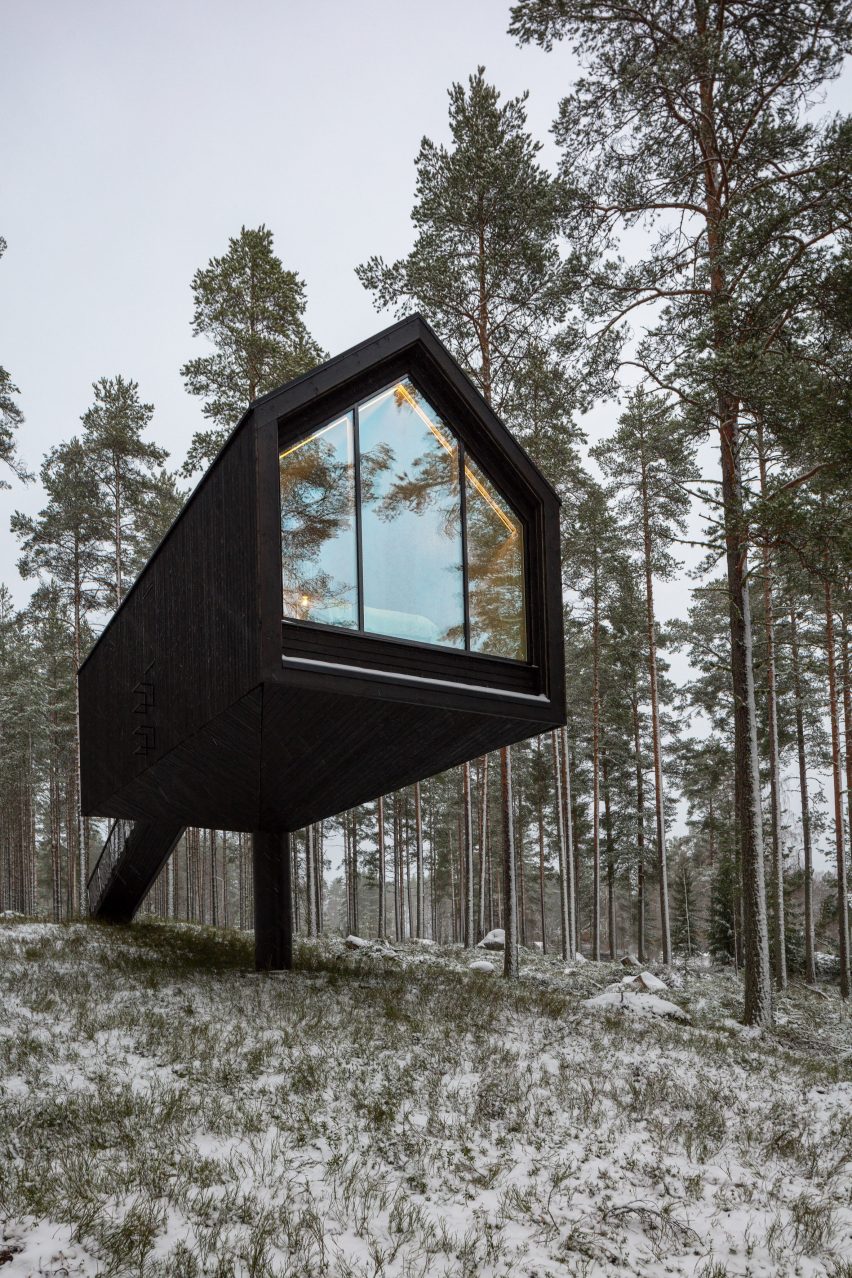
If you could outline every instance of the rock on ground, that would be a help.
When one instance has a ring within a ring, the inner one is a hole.
[[[594,997],[583,1001],[583,1006],[596,1010],[615,1010],[637,1014],[670,1018],[689,1023],[690,1017],[679,1006],[654,994],[638,992],[618,986],[606,990]]]

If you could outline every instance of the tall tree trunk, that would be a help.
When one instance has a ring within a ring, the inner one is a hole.
[[[781,771],[777,719],[777,702],[771,554],[769,537],[765,532],[761,537],[761,549],[763,576],[764,630],[766,649],[766,682],[767,700],[771,837],[774,933],[773,940],[773,966],[777,988],[783,990],[787,985],[783,857],[781,837],[780,786]],[[767,468],[762,417],[757,418],[757,442],[761,495],[765,499],[767,495]]]
[[[841,619],[841,650],[844,717],[844,746],[848,827],[850,842],[852,844],[852,671],[850,671],[850,651],[848,617],[845,607]]]
[[[487,876],[489,872],[487,850],[487,834],[488,818],[487,797],[488,775],[488,755],[480,760],[479,777],[479,829],[480,867],[477,939],[481,939],[485,932]]]
[[[463,939],[465,948],[472,948],[476,943],[474,909],[474,884],[472,810],[470,763],[466,761],[462,767],[463,789],[463,833],[464,881]]]
[[[664,964],[670,964],[672,955],[666,848],[665,821],[658,683],[655,609],[653,586],[653,557],[646,462],[643,455],[641,492],[642,496],[643,540],[646,604],[646,620],[653,759],[655,783],[655,809],[658,877],[659,885],[662,955]]]
[[[246,929],[246,880],[244,846],[244,834],[239,831],[238,836],[238,925],[241,932]]]
[[[220,919],[219,906],[218,842],[218,832],[211,829],[209,833],[210,866],[211,878],[211,919],[213,927],[218,927]]]
[[[452,943],[457,942],[456,923],[457,918],[456,905],[456,878],[455,874],[452,830],[448,829],[448,866],[450,890],[450,938]]]
[[[405,803],[405,819],[404,832],[405,880],[407,915],[408,926],[407,935],[409,939],[414,935],[415,919],[415,911],[412,900],[411,871],[411,831],[408,798],[406,794]]]
[[[324,856],[325,830],[323,821],[315,824],[315,868],[317,928],[320,935],[324,932],[324,875],[325,861]]]
[[[570,754],[569,767],[567,774],[568,786],[566,791],[570,814],[569,826],[574,853],[575,911],[575,921],[574,928],[577,953],[581,950],[582,929],[580,910],[581,875],[580,846],[578,831],[579,816],[574,788],[571,784],[571,772],[576,776],[576,764],[573,749]]]
[[[748,534],[743,511],[740,464],[739,401],[722,387],[717,394],[717,413],[720,445],[731,646],[732,689],[735,709],[734,720],[737,819],[739,829],[743,908],[743,946],[745,958],[744,1020],[748,1024],[770,1025],[773,1021],[771,969],[769,959],[757,729],[753,673],[752,630],[748,581]],[[698,135],[706,202],[709,308],[712,347],[722,358],[731,350],[730,301],[724,261],[727,208],[724,194],[727,168],[719,151],[718,139],[721,135],[713,75],[705,74],[699,82],[700,113]]]
[[[430,869],[429,880],[430,920],[430,935],[433,940],[438,940],[438,923],[436,881],[437,866],[436,860],[434,789],[430,786],[428,794],[429,804],[429,865]]]
[[[505,943],[504,952],[504,976],[509,979],[517,979],[519,972],[518,949],[518,915],[516,873],[516,861],[514,845],[514,824],[511,763],[509,746],[500,750],[501,770],[501,797],[503,836],[503,887]]]
[[[515,843],[516,847],[518,882],[518,905],[519,941],[525,948],[527,944],[527,898],[525,864],[525,831],[518,812]]]
[[[315,830],[313,825],[309,825],[306,830],[305,882],[306,886],[306,900],[307,930],[309,938],[315,938],[317,934],[316,899],[315,868]]]
[[[740,472],[739,404],[729,396],[720,394],[720,427],[731,645],[732,688],[734,701],[736,803],[739,837],[743,916],[742,940],[744,963],[744,1018],[746,1023],[769,1025],[773,1022],[771,969],[769,959],[757,730],[753,670],[752,629],[748,580],[747,535],[743,511]]]
[[[825,642],[828,668],[828,687],[831,730],[831,741],[835,839],[837,878],[838,924],[841,998],[847,999],[850,993],[849,951],[849,917],[846,862],[845,857],[842,800],[842,788],[836,670],[832,586],[827,575],[824,579],[824,593],[826,636]]]
[[[637,956],[641,962],[645,962],[645,877],[644,854],[645,841],[644,828],[644,777],[642,761],[638,695],[634,680],[631,701],[636,779],[636,833],[637,855]]]
[[[545,839],[542,796],[539,792],[537,807],[538,838],[539,850],[539,897],[542,954],[547,952],[547,937],[545,895]],[[541,755],[541,739],[539,736],[538,743],[539,758]]]
[[[565,821],[571,805],[566,802],[565,786],[567,782],[567,762],[563,728],[551,732],[551,744],[556,800],[556,821],[559,879],[561,952],[564,960],[573,959],[576,951],[573,934],[573,908],[571,900],[573,884],[569,885],[569,876],[574,868],[570,848],[566,843],[566,833],[570,844],[570,820]]]
[[[378,863],[378,910],[377,935],[379,939],[384,939],[386,935],[385,869],[384,806],[384,796],[379,796],[377,803],[377,841]]]
[[[288,834],[283,840],[284,851],[290,858],[291,910],[293,932],[298,933],[301,928],[301,905],[299,895],[299,866],[298,841],[295,835]],[[257,842],[253,835],[253,850]],[[258,901],[259,909],[263,906],[262,902]],[[255,863],[253,851],[253,869]]]
[[[397,941],[405,940],[405,924],[402,867],[402,824],[401,801],[398,791],[394,796],[394,882],[395,904],[396,936]]]
[[[601,952],[600,899],[600,786],[599,775],[600,733],[600,593],[599,566],[596,557],[593,578],[593,625],[592,754],[593,824],[592,891],[592,934],[591,939],[592,959],[600,962]]]
[[[615,961],[616,954],[615,870],[611,817],[607,751],[605,747],[602,752],[602,767],[604,810],[604,823],[607,865],[608,942],[610,959]]]
[[[419,781],[414,786],[415,808],[415,838],[417,882],[416,887],[416,934],[418,938],[423,938],[425,934],[425,893],[421,789]]]
[[[57,769],[52,758],[49,769],[48,799],[49,821],[49,834],[51,858],[53,909],[54,921],[59,921],[61,906],[61,827]]]
[[[352,810],[351,817],[352,821],[351,832],[351,873],[352,895],[352,918],[353,924],[352,931],[359,936],[360,921],[359,916],[359,896],[358,892],[359,884],[358,855],[358,833],[356,813]]]

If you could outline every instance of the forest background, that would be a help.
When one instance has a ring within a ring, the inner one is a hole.
[[[45,909],[61,916],[79,908],[86,867],[75,846],[88,838],[91,862],[103,833],[76,828],[71,668],[170,519],[208,442],[197,436],[234,416],[234,402],[212,412],[206,341],[190,333],[193,308],[203,328],[205,278],[192,277],[247,227],[275,231],[233,243],[300,276],[277,279],[287,320],[277,381],[378,328],[373,301],[385,316],[419,305],[445,338],[454,336],[426,266],[405,256],[429,219],[421,184],[441,175],[428,152],[413,164],[421,134],[459,150],[469,106],[508,135],[543,143],[504,160],[542,178],[538,211],[525,228],[529,285],[524,377],[506,367],[527,401],[497,403],[565,496],[569,661],[575,691],[565,743],[534,742],[513,752],[522,941],[563,947],[559,868],[566,851],[575,856],[574,941],[588,950],[710,951],[738,965],[749,957],[750,881],[742,874],[743,795],[737,797],[728,626],[717,540],[718,441],[697,429],[683,383],[659,422],[659,377],[615,432],[640,369],[619,369],[620,402],[610,394],[613,350],[590,339],[603,328],[608,282],[571,254],[608,251],[573,196],[560,204],[547,184],[565,169],[571,123],[558,106],[579,73],[569,42],[542,49],[552,34],[548,4],[519,6],[514,42],[499,5],[433,6],[429,16],[376,3],[335,21],[257,3],[238,16],[227,5],[150,6],[143,22],[116,6],[12,6],[3,56],[6,196],[1,231],[9,246],[0,266],[0,353],[19,470],[0,497],[2,538],[3,644],[0,908]],[[801,283],[802,309],[818,295],[836,298],[833,312],[790,336],[791,348],[827,351],[824,361],[803,357],[795,385],[777,379],[788,405],[822,394],[839,420],[813,427],[803,447],[776,398],[755,389],[742,442],[751,553],[764,568],[754,579],[756,711],[770,915],[763,932],[781,982],[787,967],[814,975],[819,955],[848,982],[838,867],[848,855],[849,688],[847,507],[848,381],[837,380],[848,345],[848,291],[835,266],[848,270],[849,152],[841,131],[834,160],[839,196],[814,234],[829,253]],[[465,819],[464,784],[455,774],[423,787],[430,928],[448,940],[464,935],[463,901],[481,881],[478,928],[500,920],[500,880],[494,869],[463,881],[466,828],[487,870],[500,798],[492,793],[476,829]],[[251,914],[244,841],[199,831],[151,907],[244,926]],[[75,625],[67,590],[51,591],[58,572],[38,550],[61,462],[67,498],[71,462],[76,477],[95,481],[112,524],[93,532],[85,624]],[[346,845],[344,890],[323,903],[328,923],[376,930],[377,832],[372,808],[316,833],[327,854]],[[637,420],[653,434],[659,490],[653,541],[661,730],[655,731],[649,674],[642,532],[620,498],[635,483]],[[387,834],[397,878],[392,928],[411,929],[404,889],[418,878],[417,795],[407,793],[388,804]],[[816,123],[843,108],[850,74],[828,55],[823,78],[802,91],[802,118]],[[617,228],[628,262],[641,262],[655,233],[638,224]],[[769,492],[791,483],[781,520],[759,502],[762,430]],[[111,430],[118,416],[128,430],[120,480]],[[573,797],[560,826],[560,748]],[[82,455],[56,454],[42,474],[43,457],[80,434]],[[482,333],[470,370],[490,396],[504,392],[482,382]],[[448,137],[446,87],[460,84],[451,105],[459,135]],[[750,1014],[768,1016],[766,989],[754,987]],[[772,580],[775,617],[766,629],[764,582]],[[773,729],[767,682],[774,667],[778,715]],[[482,811],[482,766],[473,770],[473,803]],[[802,820],[801,751],[811,808]],[[833,50],[849,44],[841,10]],[[116,538],[116,495],[125,482],[123,513]],[[649,364],[635,337],[622,350]],[[668,869],[669,908],[661,892],[660,865]],[[419,198],[423,221],[412,231],[410,211]],[[780,311],[765,330],[786,336]],[[703,368],[698,345],[686,382]],[[664,826],[657,821],[657,793],[665,793]],[[529,100],[500,115],[529,86]]]

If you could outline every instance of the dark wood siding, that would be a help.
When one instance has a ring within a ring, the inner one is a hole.
[[[257,569],[257,496],[253,422],[247,418],[205,478],[127,596],[80,671],[82,804],[84,812],[120,815],[109,799],[259,683],[259,615]]]
[[[259,402],[234,433],[125,600],[80,672],[83,811],[89,814],[231,829],[292,829],[565,721],[558,502],[553,491],[426,327],[416,318],[393,328]],[[410,370],[526,523],[527,532],[530,662],[524,663],[388,639],[289,624],[282,627],[278,439],[329,412],[331,404],[359,399],[391,368]]]

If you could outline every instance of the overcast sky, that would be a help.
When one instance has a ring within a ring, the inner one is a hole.
[[[156,406],[153,435],[180,463],[193,432],[203,423],[199,404],[183,390],[179,366],[204,348],[191,334],[191,278],[242,226],[269,225],[281,260],[307,280],[309,329],[332,355],[369,335],[392,317],[377,316],[353,269],[372,253],[397,257],[410,247],[415,155],[422,135],[447,139],[447,88],[482,65],[506,97],[530,89],[529,127],[545,144],[544,161],[554,167],[557,157],[548,133],[559,101],[577,71],[569,50],[518,49],[506,34],[509,5],[498,0],[433,0],[428,6],[401,0],[299,0],[5,0],[0,48],[0,233],[9,243],[0,265],[0,361],[18,385],[26,422],[19,441],[23,458],[35,472],[46,449],[77,432],[95,379],[120,373],[138,380],[143,398]],[[43,502],[39,487],[15,485],[0,495],[0,577],[22,604],[30,592],[15,571],[17,551],[7,527],[13,509],[36,511]],[[685,581],[660,589],[662,615],[685,615],[688,599]],[[606,405],[583,422],[593,439],[610,428],[615,411]],[[849,76],[830,93],[828,107],[848,106]]]
[[[3,189],[0,228],[9,248],[0,265],[0,361],[20,387],[25,420],[20,449],[34,471],[46,449],[77,431],[96,377],[120,373],[138,380],[143,398],[156,406],[154,434],[178,462],[202,420],[199,403],[184,392],[178,368],[203,345],[191,336],[191,276],[244,225],[272,227],[278,254],[307,281],[309,328],[332,354],[370,335],[391,317],[377,316],[353,269],[371,253],[396,256],[409,247],[415,152],[423,135],[447,136],[447,87],[482,64],[507,96],[531,88],[530,123],[556,160],[547,132],[571,73],[571,56],[517,48],[505,33],[509,5],[485,0],[436,0],[430,5],[374,0],[295,3],[290,0],[108,2],[5,0],[0,58],[0,105]],[[41,493],[19,487],[0,495],[0,575],[23,601],[28,591],[17,579],[7,517],[14,508],[38,509]]]

